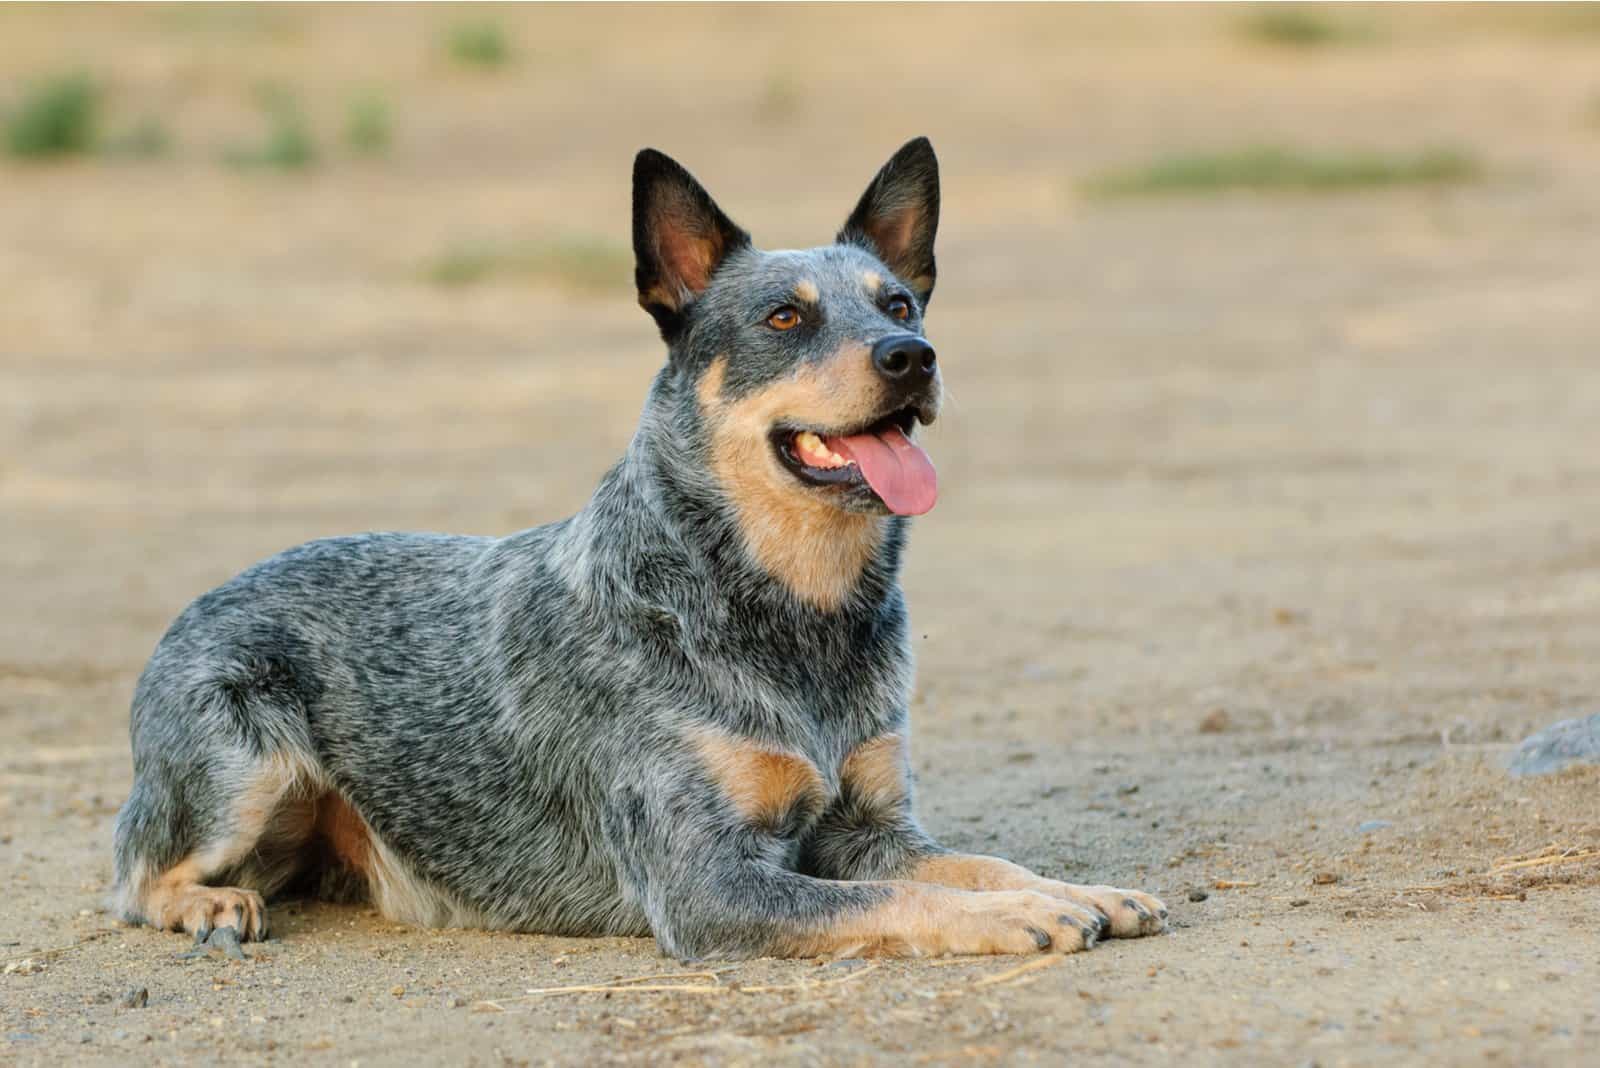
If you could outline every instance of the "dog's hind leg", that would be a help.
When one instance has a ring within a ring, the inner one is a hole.
[[[116,882],[112,902],[122,918],[168,930],[185,930],[204,940],[215,927],[233,926],[242,941],[267,937],[265,898],[288,882],[307,863],[307,844],[317,828],[317,798],[324,792],[323,777],[309,751],[285,727],[295,714],[291,709],[263,707],[263,701],[225,686],[177,696],[142,684],[133,715],[135,784],[117,819],[115,835]]]

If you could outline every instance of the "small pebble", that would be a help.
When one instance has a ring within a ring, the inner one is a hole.
[[[1299,898],[1289,901],[1290,906],[1296,908],[1305,906],[1310,904],[1310,900],[1306,898]]]
[[[1205,890],[1196,888],[1189,891],[1187,896],[1189,901],[1194,902],[1203,902],[1209,898],[1209,893]]]
[[[148,990],[144,987],[137,987],[126,991],[118,1003],[120,1008],[129,1009],[141,1009],[146,1007],[148,1003]]]
[[[1530,736],[1521,743],[1508,762],[1508,770],[1513,777],[1548,774],[1574,764],[1600,764],[1600,712],[1590,715],[1558,722]]]
[[[1392,821],[1379,819],[1364,821],[1356,828],[1358,833],[1365,834],[1370,833],[1393,826]]]
[[[1324,871],[1314,874],[1311,884],[1320,886],[1337,884],[1340,880],[1338,873]]]

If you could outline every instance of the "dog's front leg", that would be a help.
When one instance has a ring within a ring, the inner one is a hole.
[[[708,775],[642,776],[615,788],[606,818],[608,843],[614,850],[624,895],[641,908],[663,951],[680,959],[759,957],[921,956],[1073,952],[1091,947],[1100,932],[1100,918],[1092,911],[1052,895],[1029,890],[982,893],[906,880],[846,881],[817,878],[794,870],[788,864],[793,847],[791,812],[786,811],[797,781],[769,754],[739,772],[746,777],[731,789]]]
[[[844,761],[839,796],[818,821],[807,842],[802,869],[836,879],[903,879],[973,892],[1036,892],[1090,908],[1104,919],[1105,932],[1114,937],[1136,937],[1165,931],[1168,912],[1162,901],[1148,894],[1101,885],[1077,885],[1043,877],[1021,866],[997,857],[954,853],[938,845],[920,826],[914,817],[908,759],[903,734],[886,734],[861,745]]]

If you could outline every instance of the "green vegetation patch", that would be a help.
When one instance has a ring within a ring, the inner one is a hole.
[[[393,141],[393,127],[390,108],[386,99],[375,92],[367,92],[356,96],[349,103],[345,128],[345,141],[350,150],[357,154],[370,156],[381,155],[388,151]]]
[[[468,285],[500,276],[550,282],[580,291],[596,292],[625,289],[632,281],[633,255],[624,247],[593,237],[566,236],[508,242],[464,241],[447,250],[427,266],[426,277],[436,284],[450,286]]]
[[[1472,154],[1457,149],[1433,148],[1406,155],[1361,151],[1312,153],[1284,147],[1268,146],[1221,152],[1172,155],[1132,169],[1112,171],[1087,180],[1081,188],[1090,195],[1105,197],[1217,193],[1236,190],[1280,192],[1331,192],[1410,185],[1442,185],[1478,180],[1484,169]]]
[[[446,52],[453,61],[464,66],[483,68],[501,67],[511,59],[511,49],[506,35],[499,24],[491,22],[458,23],[447,30],[445,42]]]
[[[294,96],[282,88],[267,85],[258,92],[258,99],[267,121],[267,130],[262,142],[253,146],[234,146],[224,154],[224,160],[235,167],[287,170],[303,170],[317,163],[318,152],[314,136]]]
[[[61,76],[38,83],[27,92],[19,105],[5,120],[5,140],[7,149],[13,156],[38,159],[68,156],[89,152],[94,146],[101,99],[99,90],[87,74],[75,73]]]
[[[1240,35],[1253,42],[1276,47],[1307,49],[1370,42],[1379,35],[1371,24],[1350,21],[1337,12],[1337,5],[1323,6],[1306,6],[1274,3],[1254,8],[1236,23]]]

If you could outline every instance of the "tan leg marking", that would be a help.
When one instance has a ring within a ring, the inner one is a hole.
[[[822,777],[813,763],[800,755],[763,747],[753,742],[716,731],[696,731],[694,741],[706,770],[745,819],[758,826],[776,828],[799,806],[814,812],[821,810],[826,793]]]
[[[151,924],[159,929],[190,932],[203,940],[217,927],[234,926],[241,941],[265,939],[267,932],[266,910],[261,895],[251,890],[203,886],[200,882],[202,866],[192,857],[171,869],[156,880],[145,898],[145,915]]]
[[[1145,893],[1106,886],[1082,886],[1045,878],[1009,861],[994,857],[957,854],[924,857],[906,876],[910,880],[973,891],[1032,891],[1098,910],[1109,922],[1109,935],[1116,937],[1135,937],[1163,932],[1166,927],[1167,907],[1158,899]]]
[[[373,850],[370,829],[364,820],[339,793],[330,791],[316,801],[314,825],[317,833],[340,864],[369,878],[372,874]]]
[[[768,435],[775,424],[788,420],[802,426],[834,427],[864,424],[881,411],[881,387],[871,369],[869,351],[854,346],[816,365],[805,365],[792,376],[750,396],[728,403],[720,395],[727,362],[720,356],[704,374],[697,392],[712,435],[712,469],[734,505],[746,551],[757,564],[780,581],[798,598],[825,610],[834,610],[846,600],[881,542],[884,530],[883,517],[844,511],[796,481],[772,453]]]
[[[856,800],[884,812],[890,812],[904,805],[909,798],[907,745],[903,736],[896,733],[872,738],[858,746],[847,755],[840,769],[841,790],[849,791]]]
[[[234,926],[241,940],[263,939],[268,929],[263,896],[255,890],[241,887],[212,887],[203,881],[245,859],[266,834],[303,837],[310,817],[309,799],[319,789],[317,769],[297,757],[276,752],[263,760],[249,784],[237,795],[233,808],[234,823],[226,839],[188,857],[163,873],[150,878],[133,892],[139,903],[135,911],[158,929],[189,931],[203,938],[219,926]]]
[[[1031,891],[975,893],[907,882],[878,883],[892,894],[885,903],[862,913],[846,916],[794,940],[791,948],[793,956],[871,956],[916,957],[971,954],[1031,954],[1043,951],[1076,952],[1090,948],[1098,937],[1099,916],[1071,902]]]

